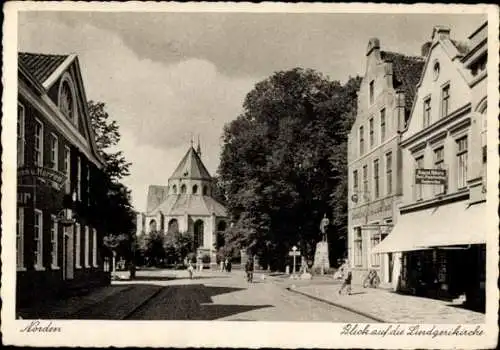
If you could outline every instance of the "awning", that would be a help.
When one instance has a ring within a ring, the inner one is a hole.
[[[409,213],[399,216],[396,224],[392,231],[383,241],[372,249],[372,253],[400,252],[426,249],[434,247],[476,244],[486,243],[486,219],[485,221],[486,208],[485,203],[476,204],[469,206],[467,202],[459,202],[430,208]]]

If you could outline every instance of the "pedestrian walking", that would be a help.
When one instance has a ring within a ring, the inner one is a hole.
[[[340,296],[345,287],[347,290],[348,295],[351,295],[352,289],[351,291],[352,276],[352,272],[350,271],[348,271],[347,275],[341,287],[338,292]]]
[[[227,269],[229,261],[227,257],[224,262],[224,270],[227,271]]]
[[[227,272],[231,272],[232,267],[232,263],[231,260],[228,260],[226,267]]]
[[[253,280],[253,262],[250,258],[246,263],[245,266],[245,270],[247,277],[247,281],[251,283]]]
[[[225,268],[225,264],[224,260],[221,260],[220,263],[220,272],[224,272]]]
[[[188,267],[187,269],[189,273],[189,278],[192,279],[193,279],[193,276],[194,268],[190,260],[188,263]]]

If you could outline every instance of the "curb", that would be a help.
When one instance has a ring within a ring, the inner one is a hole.
[[[138,310],[155,297],[166,287],[161,287],[151,295],[145,299],[138,305],[129,312],[124,316],[120,319],[123,320],[124,320],[128,318],[132,315]]]
[[[365,312],[360,311],[354,308],[348,307],[341,304],[335,303],[331,301],[314,296],[294,289],[287,287],[286,290],[305,296],[314,300],[326,303],[330,305],[344,309],[374,320],[381,323],[393,323],[392,321],[386,320]]]

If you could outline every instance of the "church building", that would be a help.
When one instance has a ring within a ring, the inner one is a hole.
[[[194,243],[193,250],[199,258],[209,255],[211,264],[216,264],[216,251],[223,235],[228,225],[228,216],[227,209],[213,197],[213,180],[202,161],[200,144],[195,151],[192,144],[168,180],[168,185],[150,185],[148,191],[146,212],[137,214],[137,235],[148,234],[154,231],[160,231],[166,235],[178,232],[185,234],[193,235]]]

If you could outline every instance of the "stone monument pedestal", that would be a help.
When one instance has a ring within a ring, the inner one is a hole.
[[[316,248],[314,259],[313,268],[318,267],[316,268],[320,268],[323,267],[325,270],[330,268],[329,259],[328,243],[323,241],[317,243]]]

